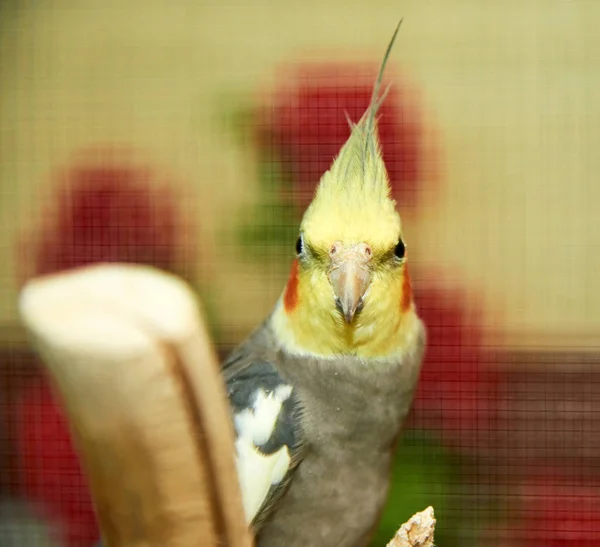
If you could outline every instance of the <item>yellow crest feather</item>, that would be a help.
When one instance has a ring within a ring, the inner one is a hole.
[[[390,194],[389,178],[384,163],[378,136],[376,115],[387,94],[389,86],[380,97],[379,91],[386,65],[401,24],[402,19],[396,29],[387,48],[372,94],[370,105],[358,123],[354,124],[349,120],[351,134],[328,170],[321,178],[314,197],[303,218],[301,229],[307,239],[313,245],[327,248],[333,241],[342,240],[349,243],[368,241],[372,246],[384,250],[396,244],[401,231],[401,222]]]

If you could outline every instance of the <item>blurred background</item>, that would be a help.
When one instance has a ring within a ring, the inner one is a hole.
[[[382,55],[400,16],[405,18],[385,80],[394,83],[380,121],[384,153],[408,242],[417,306],[429,329],[429,348],[409,426],[397,460],[389,504],[374,545],[383,545],[412,513],[433,504],[438,519],[437,544],[443,547],[580,547],[597,545],[600,538],[600,293],[595,276],[600,269],[600,154],[600,34],[597,30],[600,4],[591,0],[419,1],[415,0],[206,2],[189,0],[1,0],[0,5],[0,545],[88,547],[99,534],[89,496],[62,415],[18,322],[17,301],[20,286],[34,275],[104,260],[150,263],[183,276],[198,290],[219,351],[225,354],[268,314],[283,288],[294,251],[298,222],[319,178],[348,134],[344,110],[356,121],[366,106]]]

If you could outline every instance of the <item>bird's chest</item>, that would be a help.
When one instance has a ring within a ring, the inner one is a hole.
[[[302,413],[301,424],[304,458],[295,473],[289,489],[280,502],[273,517],[261,531],[258,538],[258,547],[271,547],[276,545],[326,547],[358,547],[366,544],[386,501],[391,463],[395,445],[408,405],[406,398],[386,390],[379,391],[356,382],[347,385],[340,391],[322,384],[323,389],[303,389],[300,382],[297,394]]]
[[[266,524],[257,538],[258,547],[273,547],[283,545],[290,547],[310,546],[315,547],[357,547],[366,545],[385,503],[387,497],[391,452],[372,455],[365,461],[351,450],[342,458],[337,450],[315,450],[309,446],[305,458],[300,465],[288,490],[278,506],[275,517]]]

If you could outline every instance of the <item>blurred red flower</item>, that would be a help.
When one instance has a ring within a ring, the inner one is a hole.
[[[487,450],[486,436],[496,428],[497,413],[502,375],[492,368],[482,342],[482,316],[468,306],[473,296],[459,288],[440,287],[425,285],[415,291],[418,311],[426,326],[428,339],[426,352],[414,405],[414,416],[419,426],[443,431],[443,442],[465,450]]]
[[[267,130],[261,133],[263,146],[273,146],[289,179],[293,184],[293,196],[302,207],[307,205],[321,176],[329,167],[349,135],[349,128],[345,113],[356,123],[369,105],[377,71],[377,67],[366,67],[355,64],[309,64],[298,66],[291,75],[282,77],[283,84],[274,93],[272,108],[266,114],[260,125]],[[382,148],[394,195],[403,208],[416,205],[423,178],[423,138],[422,121],[413,95],[406,86],[400,85],[395,81],[379,113],[379,129]],[[386,81],[392,81],[388,74]]]
[[[22,395],[16,405],[15,412],[19,474],[19,481],[24,495],[28,501],[36,503],[51,520],[58,522],[64,532],[66,545],[70,547],[82,547],[91,545],[99,538],[99,532],[88,487],[82,472],[77,455],[73,448],[67,422],[54,398],[47,382],[40,379],[32,384]]]
[[[590,547],[598,545],[600,534],[600,481],[589,476],[571,476],[563,470],[546,470],[535,472],[536,477],[523,488],[521,503],[521,532],[514,534],[524,539],[524,547]]]
[[[182,206],[172,181],[161,179],[159,174],[148,167],[135,163],[126,155],[114,153],[108,154],[96,152],[95,154],[87,154],[67,170],[56,184],[51,186],[49,200],[45,198],[41,223],[29,227],[27,239],[19,247],[21,267],[25,278],[100,262],[123,262],[149,265],[190,278],[194,260],[195,248]]]

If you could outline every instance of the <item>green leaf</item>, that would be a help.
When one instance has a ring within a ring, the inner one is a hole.
[[[235,135],[239,144],[258,146],[257,176],[258,188],[257,205],[250,211],[245,214],[236,228],[236,239],[240,245],[249,251],[245,254],[251,256],[257,260],[288,265],[291,257],[297,236],[300,217],[298,209],[294,201],[292,170],[285,168],[279,157],[279,152],[275,147],[263,145],[256,138],[260,131],[268,131],[258,126],[258,118],[259,110],[251,104],[241,101],[238,97],[223,95],[220,99],[217,108],[220,125]]]
[[[211,290],[210,284],[205,284],[200,287],[199,291],[200,300],[202,305],[202,309],[211,340],[218,345],[221,341],[222,336],[218,305],[214,290]]]
[[[241,245],[248,249],[255,258],[262,260],[269,259],[282,260],[288,263],[293,254],[293,250],[298,233],[298,227],[294,217],[287,207],[277,204],[263,203],[257,205],[248,221],[241,224],[238,229],[238,239]]]
[[[287,266],[292,255],[295,242],[298,236],[298,229],[300,217],[298,209],[289,198],[289,177],[286,176],[281,163],[273,160],[264,153],[258,165],[259,195],[258,203],[238,227],[238,240],[242,246],[248,249],[255,258],[262,261],[267,260],[281,262]]]
[[[256,135],[259,128],[257,123],[258,115],[258,110],[255,105],[241,99],[239,95],[224,95],[218,99],[215,109],[216,113],[216,123],[226,132],[233,135],[238,145],[243,146],[251,142]]]

